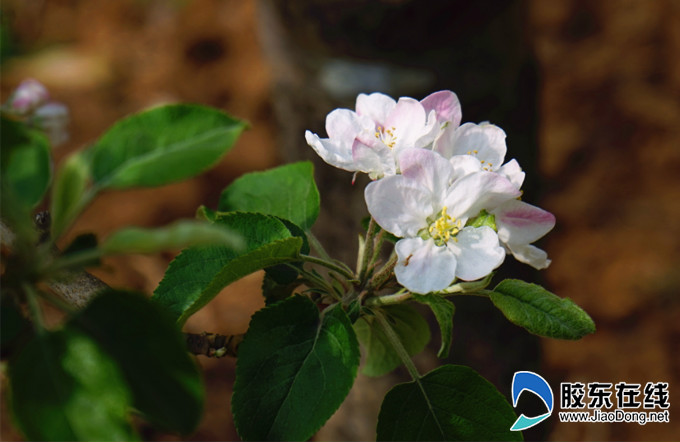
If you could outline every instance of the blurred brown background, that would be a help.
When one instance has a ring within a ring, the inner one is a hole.
[[[522,331],[492,328],[475,304],[458,308],[454,348],[464,361],[493,380],[505,395],[514,369],[536,370],[549,380],[557,397],[559,382],[670,382],[671,424],[560,424],[554,416],[528,437],[555,440],[678,440],[680,420],[673,411],[680,402],[680,71],[680,0],[556,0],[456,2],[399,0],[369,1],[139,0],[22,0],[3,1],[2,100],[24,77],[36,78],[71,109],[70,143],[55,149],[56,162],[89,143],[120,117],[156,103],[183,101],[213,105],[251,122],[251,127],[221,164],[199,178],[162,188],[109,193],[97,199],[69,235],[91,230],[102,236],[125,225],[159,225],[181,217],[192,217],[198,204],[214,206],[223,187],[244,172],[314,155],[302,137],[306,127],[322,134],[324,116],[336,106],[352,107],[357,91],[377,91],[420,98],[437,89],[453,89],[462,101],[463,121],[491,120],[508,132],[508,158],[517,157],[528,172],[526,199],[555,213],[559,224],[543,243],[554,263],[538,275],[519,265],[512,269],[585,307],[596,322],[599,331],[575,343],[532,338]],[[350,187],[350,175],[319,163],[316,172],[322,191],[321,237],[331,250],[347,257],[355,253],[338,246],[365,213],[359,185]],[[254,274],[228,288],[187,324],[190,331],[243,332],[253,311],[262,305],[258,291],[261,275]],[[237,438],[228,409],[235,361],[202,358],[207,387],[206,415],[193,440],[229,440]],[[316,439],[371,438],[380,395],[365,387],[371,383],[361,378],[351,400],[355,407],[344,407]],[[173,254],[110,259],[96,274],[110,284],[153,292]],[[16,439],[3,402],[2,440]],[[143,428],[144,438],[176,441],[177,436]],[[390,387],[391,376],[376,382],[379,392]],[[425,354],[418,361],[425,368],[433,362]]]

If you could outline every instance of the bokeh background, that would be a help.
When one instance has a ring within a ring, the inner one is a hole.
[[[560,382],[669,382],[671,424],[561,424],[553,417],[525,436],[529,439],[568,440],[679,440],[680,430],[680,327],[680,1],[674,0],[379,1],[295,0],[284,2],[245,0],[3,0],[2,5],[2,101],[23,78],[36,78],[50,89],[53,99],[67,104],[71,112],[70,141],[54,150],[56,163],[90,143],[117,119],[145,107],[166,102],[194,102],[215,106],[252,123],[225,161],[201,177],[161,188],[108,193],[96,199],[69,235],[92,231],[102,236],[126,225],[153,226],[192,216],[200,203],[215,207],[221,190],[242,173],[314,156],[303,140],[305,128],[322,134],[325,115],[336,106],[352,107],[356,93],[377,91],[420,98],[439,89],[453,89],[461,99],[464,121],[492,121],[508,132],[508,158],[516,157],[528,172],[525,199],[556,213],[558,225],[542,244],[554,261],[550,268],[538,274],[521,265],[506,264],[512,275],[539,282],[561,296],[570,297],[591,314],[599,331],[575,343],[536,338],[504,321],[491,307],[472,300],[458,304],[452,362],[468,364],[492,380],[507,397],[513,371],[527,369],[540,372],[556,390]],[[350,260],[356,249],[345,238],[354,238],[359,219],[365,215],[360,184],[352,188],[350,175],[317,162],[316,174],[322,193],[322,214],[316,231],[334,254]],[[359,377],[347,403],[316,436],[317,440],[372,440],[380,398],[404,374],[398,372],[375,381]],[[188,322],[187,330],[238,334],[246,330],[251,313],[263,306],[259,291],[260,273],[233,284]],[[235,360],[201,358],[207,387],[206,416],[191,440],[237,440],[229,405]],[[153,292],[173,254],[108,259],[96,274],[109,284]],[[1,440],[18,439],[2,400]],[[179,436],[140,426],[145,439],[178,440]],[[416,359],[422,370],[436,365],[431,349]]]

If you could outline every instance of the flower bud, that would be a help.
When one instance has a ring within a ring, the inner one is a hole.
[[[37,81],[32,79],[28,79],[23,81],[13,93],[9,101],[9,107],[11,111],[20,115],[27,115],[43,104],[46,103],[49,98],[49,93],[45,87]]]
[[[31,123],[36,127],[44,131],[54,146],[64,143],[70,138],[66,129],[69,122],[69,113],[68,109],[64,104],[56,102],[50,102],[36,109],[31,118]]]

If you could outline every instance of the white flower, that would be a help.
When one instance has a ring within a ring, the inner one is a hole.
[[[380,226],[391,233],[402,238],[395,246],[398,257],[395,273],[398,281],[409,290],[416,293],[427,293],[445,289],[457,278],[464,280],[475,280],[485,276],[502,263],[505,253],[499,242],[496,232],[488,226],[477,227],[465,226],[468,219],[477,215],[486,207],[496,207],[508,200],[516,198],[520,192],[506,179],[498,174],[485,171],[478,171],[458,178],[452,164],[437,153],[424,149],[407,149],[399,157],[402,175],[390,176],[369,184],[364,192],[369,212]]]
[[[455,167],[465,167],[468,172],[483,170],[496,172],[506,177],[519,189],[524,179],[525,174],[514,159],[503,165],[504,160],[507,150],[505,133],[500,127],[486,122],[480,124],[466,123],[458,127],[448,127],[435,143],[434,149],[446,158],[450,158]]]
[[[309,131],[305,133],[306,142],[329,164],[348,171],[368,173],[372,179],[399,173],[398,155],[406,148],[430,148],[447,126],[458,126],[460,119],[460,105],[454,93],[450,91],[441,91],[432,94],[420,102],[412,98],[402,97],[397,101],[382,93],[359,94],[356,101],[356,111],[345,109],[336,109],[327,116],[326,128],[329,138],[323,139]]]
[[[467,123],[456,129],[447,129],[435,145],[435,149],[450,160],[459,176],[483,170],[497,173],[507,179],[519,190],[525,178],[525,174],[515,159],[503,164],[507,149],[505,141],[506,135],[502,129],[492,124],[486,123],[477,124]],[[545,269],[550,263],[546,252],[530,244],[543,236],[555,226],[555,217],[545,210],[517,200],[509,200],[493,210],[489,207],[483,207],[494,215],[500,241],[505,247],[519,261],[530,265],[537,269]]]

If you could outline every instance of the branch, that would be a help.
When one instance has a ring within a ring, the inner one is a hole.
[[[47,281],[48,287],[56,294],[60,296],[70,304],[79,309],[84,307],[100,292],[110,287],[97,277],[83,270],[83,271],[69,273],[64,279]],[[236,356],[238,346],[243,339],[243,334],[229,336],[204,332],[199,334],[191,333],[184,333],[188,351],[195,355],[202,355],[210,357]],[[40,235],[39,244],[49,240],[50,222],[49,212],[45,211],[36,215],[34,221]],[[0,236],[3,248],[11,248],[15,238],[14,234],[4,222],[0,222]]]
[[[231,356],[236,357],[238,347],[243,339],[243,334],[229,336],[204,332],[199,334],[189,333],[184,333],[189,351],[193,354],[219,358],[225,356]]]

